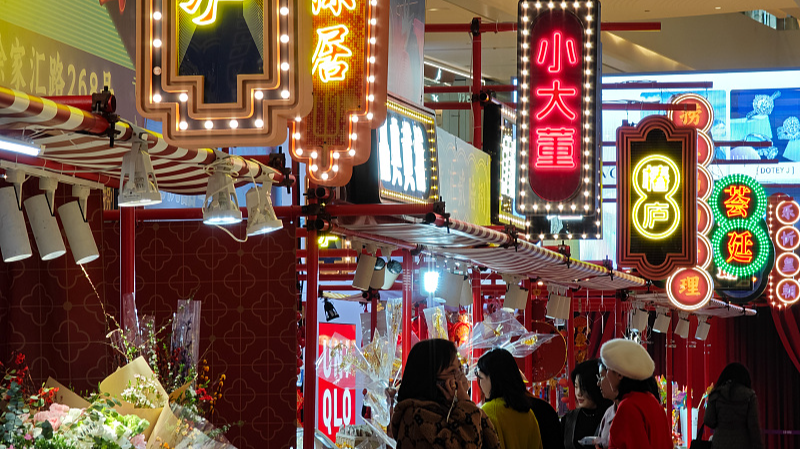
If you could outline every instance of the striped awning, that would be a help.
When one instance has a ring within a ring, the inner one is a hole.
[[[110,125],[102,116],[44,98],[34,96],[0,86],[0,134],[17,135],[23,134],[32,139],[35,144],[44,146],[44,152],[38,157],[41,167],[48,161],[71,166],[82,172],[99,174],[114,179],[109,185],[118,186],[123,155],[130,150],[134,136],[144,134],[160,190],[185,195],[199,195],[205,193],[207,182],[205,167],[217,159],[214,150],[207,148],[186,149],[168,144],[160,134],[139,128],[123,121],[114,124],[114,146],[106,133]],[[239,156],[231,155],[234,173],[239,177],[257,177],[261,174],[262,166],[255,162]],[[0,151],[0,159],[15,160],[15,154]]]

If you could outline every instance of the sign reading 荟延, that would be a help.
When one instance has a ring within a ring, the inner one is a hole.
[[[738,277],[749,277],[761,271],[766,264],[769,253],[768,248],[770,244],[764,219],[767,208],[767,196],[762,186],[752,178],[745,175],[733,174],[716,181],[709,201],[716,225],[711,238],[715,266],[728,274]]]
[[[350,180],[353,166],[365,163],[369,158],[371,149],[370,132],[384,122],[386,115],[388,51],[389,46],[388,37],[390,10],[389,1],[367,0],[309,0],[312,5],[312,54],[310,64],[314,95],[312,111],[308,116],[294,123],[290,148],[293,159],[306,164],[306,174],[313,183],[330,186],[343,186]]]
[[[318,355],[322,359],[317,370],[318,378],[317,415],[317,428],[332,440],[336,441],[336,435],[340,428],[355,423],[356,417],[356,382],[354,374],[342,369],[342,358],[356,343],[356,324],[343,324],[319,323],[319,332]]]
[[[188,147],[221,147],[255,145],[278,145],[285,140],[288,121],[307,114],[311,106],[311,79],[307,69],[309,50],[306,36],[310,25],[311,5],[301,0],[265,0],[257,2],[238,0],[142,0],[137,2],[137,24],[136,87],[137,107],[143,116],[163,122],[163,133],[166,140],[173,145]]]
[[[432,203],[438,199],[438,166],[436,162],[436,129],[434,119],[430,114],[395,101],[389,101],[386,122],[377,130],[377,140],[380,180],[380,195],[382,199],[406,203]]]
[[[517,142],[518,176],[516,180],[516,212],[531,218],[533,232],[541,231],[542,226],[532,222],[559,223],[573,223],[550,228],[555,238],[575,235],[594,238],[600,231],[599,193],[602,167],[597,142],[599,115],[597,99],[597,68],[598,58],[597,41],[600,17],[600,4],[592,1],[562,2],[536,2],[524,0],[519,2],[518,53],[519,105],[517,119],[519,135]],[[584,217],[591,217],[587,225],[582,222]]]
[[[697,161],[695,150],[697,131],[689,127],[677,127],[664,116],[647,116],[636,127],[624,126],[617,129],[618,214],[618,265],[626,267],[635,267],[642,276],[653,279],[664,279],[677,268],[693,266],[697,263],[696,186]]]
[[[800,205],[794,200],[781,194],[769,197],[769,209],[768,224],[770,235],[776,247],[776,254],[775,265],[770,275],[769,300],[774,306],[776,297],[780,305],[791,305],[800,300],[800,285],[796,279],[800,273],[800,258],[795,251],[800,245],[800,236],[795,225],[800,219]]]

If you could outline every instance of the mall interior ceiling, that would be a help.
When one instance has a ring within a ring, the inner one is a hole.
[[[652,32],[601,32],[603,74],[650,72],[707,71],[742,69],[786,68],[800,66],[800,30],[797,23],[800,13],[800,0],[601,0],[602,22],[660,22],[662,31]],[[517,21],[517,0],[404,0],[408,2],[426,1],[426,24],[453,23],[468,23],[477,16],[485,23]],[[482,73],[484,77],[506,84],[516,73],[516,34],[508,32],[482,34]],[[467,33],[426,33],[424,53],[426,60],[466,72],[471,68],[471,36]]]

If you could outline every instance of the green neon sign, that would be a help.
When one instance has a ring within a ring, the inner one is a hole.
[[[724,219],[716,228],[711,239],[715,265],[727,273],[740,277],[751,276],[761,271],[766,264],[769,253],[768,249],[769,239],[763,222],[745,220],[741,219],[731,220]]]
[[[715,181],[709,204],[712,210],[715,222],[719,224],[732,220],[742,220],[755,223],[763,219],[766,213],[767,205],[767,194],[762,185],[750,176],[739,174],[732,174]]]

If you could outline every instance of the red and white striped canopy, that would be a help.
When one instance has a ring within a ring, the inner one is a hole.
[[[17,135],[21,133],[31,138],[35,144],[44,146],[44,150],[36,160],[35,165],[52,168],[52,163],[69,166],[77,172],[98,174],[102,183],[118,188],[123,155],[131,149],[132,139],[136,133],[146,132],[145,137],[160,190],[185,195],[205,194],[207,183],[207,175],[204,168],[216,160],[214,150],[207,148],[188,149],[169,145],[160,134],[141,129],[121,121],[114,125],[114,147],[107,135],[100,135],[110,126],[102,116],[44,98],[34,96],[0,86],[0,134]],[[235,174],[239,177],[258,177],[261,173],[261,166],[255,162],[231,154]],[[20,160],[14,153],[0,151],[0,159]]]

